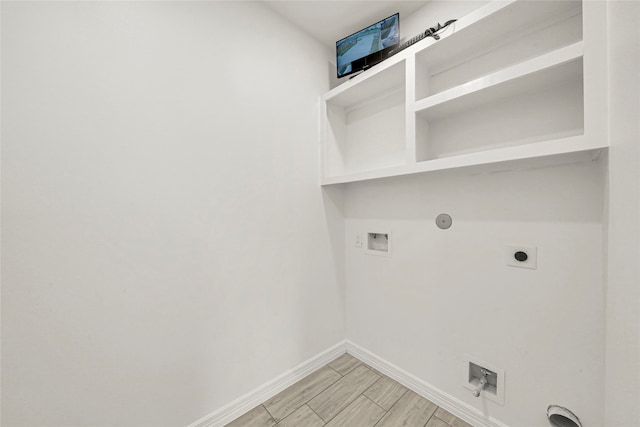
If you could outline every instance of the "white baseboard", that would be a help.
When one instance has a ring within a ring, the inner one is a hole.
[[[346,341],[343,341],[304,362],[299,365],[262,385],[215,411],[194,422],[186,427],[222,427],[267,400],[279,393],[288,387],[322,367],[346,352],[347,346]]]
[[[343,341],[317,355],[233,401],[219,409],[191,424],[186,427],[222,427],[267,400],[274,396],[293,384],[324,366],[342,354],[346,352],[361,360],[382,373],[455,415],[459,418],[477,427],[509,427],[494,418],[448,394],[350,341]]]
[[[346,341],[346,349],[348,353],[366,363],[375,369],[386,375],[425,398],[448,411],[459,418],[477,427],[508,427],[507,425],[486,414],[474,407],[442,391],[430,384],[403,370],[378,356],[350,341]]]

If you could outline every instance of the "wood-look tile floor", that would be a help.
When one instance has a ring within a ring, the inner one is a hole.
[[[348,354],[344,354],[333,361],[227,425],[227,427],[399,427],[471,427],[470,425]]]

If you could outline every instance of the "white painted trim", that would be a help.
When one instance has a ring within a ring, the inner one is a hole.
[[[477,427],[508,427],[507,425],[486,414],[474,407],[442,391],[430,384],[409,373],[354,343],[346,340],[346,349],[348,353],[366,363],[377,370],[395,380],[420,395],[448,411],[459,418]]]
[[[590,139],[584,135],[575,135],[573,136],[561,136],[556,139],[474,152],[457,154],[451,156],[422,161],[416,163],[327,177],[322,181],[322,185],[330,185],[420,173],[466,167],[470,167],[514,161],[545,158],[545,165],[553,164],[548,156],[558,156],[560,165],[563,161],[572,163],[582,161],[590,161],[592,157],[591,152],[607,148],[608,141]],[[565,158],[559,156],[575,153],[575,155]]]
[[[343,341],[300,364],[233,401],[187,426],[188,427],[222,427],[250,410],[266,401],[295,383],[319,369],[346,352],[347,346],[346,341]]]

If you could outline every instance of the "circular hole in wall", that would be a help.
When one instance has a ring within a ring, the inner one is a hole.
[[[556,405],[550,405],[547,410],[547,416],[551,426],[558,427],[582,427],[581,423],[577,416],[572,412],[566,408]]]
[[[450,215],[446,214],[442,214],[438,215],[435,222],[436,222],[437,227],[441,229],[447,229],[451,227],[452,223],[452,219]]]

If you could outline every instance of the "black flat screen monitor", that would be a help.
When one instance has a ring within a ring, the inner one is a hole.
[[[368,68],[386,59],[388,52],[398,46],[399,42],[399,12],[355,33],[336,42],[337,76],[339,78]]]

